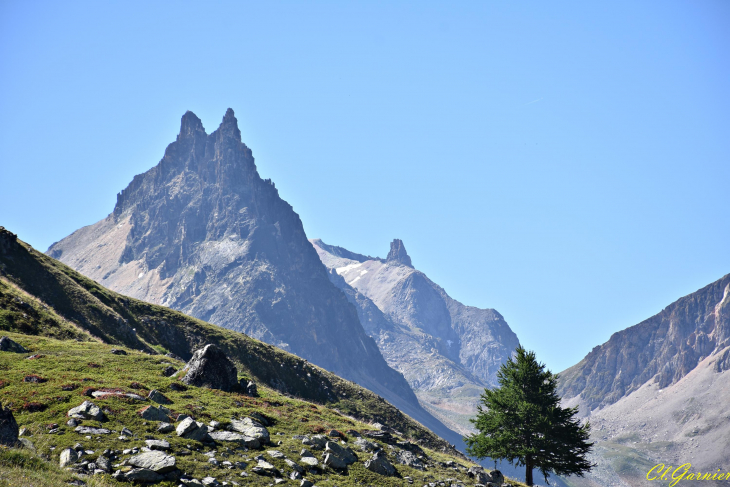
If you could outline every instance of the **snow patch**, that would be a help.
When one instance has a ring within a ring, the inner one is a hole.
[[[138,279],[143,277],[145,273],[143,272],[142,272],[138,275]]]
[[[349,271],[357,268],[361,266],[363,264],[358,262],[358,263],[349,264],[349,265],[343,267],[339,267],[335,269],[338,274],[341,275]]]

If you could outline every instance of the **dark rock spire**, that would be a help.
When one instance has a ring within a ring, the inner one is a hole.
[[[386,258],[386,262],[393,262],[412,267],[411,260],[407,253],[403,243],[400,239],[394,239],[390,245],[390,250]]]
[[[233,109],[228,108],[224,116],[221,124],[218,129],[218,131],[222,136],[227,137],[231,137],[241,143],[241,133],[238,127],[236,118]]]
[[[178,136],[178,139],[194,136],[196,132],[205,132],[202,122],[194,113],[190,111],[186,111],[186,113],[182,116],[180,132]]]

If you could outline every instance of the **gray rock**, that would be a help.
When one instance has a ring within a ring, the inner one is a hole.
[[[165,477],[159,473],[149,469],[143,468],[135,468],[123,474],[123,478],[127,481],[142,483],[154,483],[159,482],[165,479]]]
[[[15,446],[18,441],[19,435],[19,428],[17,423],[10,408],[5,408],[0,405],[0,445],[11,446]]]
[[[188,417],[179,424],[176,430],[177,436],[196,441],[204,441],[210,438],[206,425],[200,422],[195,422],[192,418]]]
[[[125,427],[123,427],[121,431],[121,434],[129,437],[134,436],[133,432],[127,428]]]
[[[92,397],[97,398],[104,398],[110,396],[117,396],[126,397],[138,401],[146,401],[146,399],[138,394],[109,391],[95,391],[91,393]]]
[[[91,402],[87,400],[80,405],[76,407],[69,410],[67,414],[68,416],[76,418],[80,417],[83,419],[89,419],[99,421],[103,421],[105,418],[104,414],[100,408]]]
[[[323,460],[323,464],[329,467],[334,469],[341,470],[347,468],[347,463],[340,457],[331,453],[325,453]]]
[[[164,440],[149,439],[151,440],[145,440],[146,446],[152,450],[161,450],[165,451],[171,449],[170,443]]]
[[[278,474],[278,470],[273,465],[268,462],[264,460],[259,460],[256,466],[251,470],[260,475],[271,475]]]
[[[177,369],[175,367],[169,366],[162,371],[162,375],[166,377],[170,377],[176,373],[177,371]]]
[[[202,479],[202,485],[206,486],[217,487],[222,484],[220,484],[214,477],[206,477]]]
[[[313,487],[314,485],[311,481],[304,479],[306,480],[302,480],[300,484],[300,487]]]
[[[372,452],[377,450],[381,447],[377,443],[371,442],[363,438],[359,438],[353,443],[364,452]]]
[[[4,352],[19,353],[26,353],[29,351],[19,344],[8,337],[4,336],[0,338],[0,351]]]
[[[175,427],[171,424],[166,422],[162,422],[156,430],[160,433],[169,433],[175,430]]]
[[[137,413],[145,420],[152,421],[169,422],[170,420],[169,413],[170,415],[170,410],[162,406],[146,406]]]
[[[74,431],[80,434],[89,435],[96,435],[109,434],[111,431],[105,428],[100,428],[81,426],[79,426],[74,429]]]
[[[339,457],[348,465],[356,462],[357,458],[356,454],[350,449],[342,446],[336,442],[326,442],[326,452],[331,453]]]
[[[68,420],[66,424],[71,427],[75,427],[79,425],[80,423],[80,421],[74,418],[72,418]]]
[[[308,457],[303,457],[300,459],[300,463],[307,466],[309,468],[318,466],[318,460],[314,457],[306,456]]]
[[[180,479],[181,484],[186,487],[201,487],[204,485],[200,480],[194,479],[188,479],[182,478],[184,479]]]
[[[127,355],[127,353],[125,350],[119,349],[113,349],[110,351],[112,354],[119,355]]]
[[[67,466],[76,462],[79,458],[77,453],[75,449],[70,448],[66,448],[61,452],[59,462],[59,466],[62,468]]]
[[[175,457],[166,454],[161,451],[150,451],[141,453],[132,457],[127,460],[127,465],[128,465],[142,469],[147,469],[159,474],[163,474],[175,470],[176,466],[176,462]]]
[[[307,449],[302,449],[300,453],[300,457],[314,457],[314,456],[311,451],[310,451]]]
[[[385,476],[394,476],[396,473],[396,469],[387,459],[384,452],[378,451],[373,455],[371,459],[367,460],[364,464],[365,468],[375,473]]]
[[[406,465],[419,470],[424,470],[425,468],[423,463],[416,455],[409,451],[405,450],[401,450],[396,453],[396,460],[399,464]]]
[[[191,359],[186,365],[183,371],[185,375],[181,380],[183,383],[199,387],[204,387],[226,391],[230,391],[234,390],[238,387],[237,370],[235,366],[228,358],[222,350],[213,344],[209,344],[204,347],[196,351]]]
[[[310,447],[316,450],[323,450],[327,444],[328,440],[324,435],[315,435],[310,438],[308,443]]]
[[[276,459],[284,458],[285,456],[281,451],[275,450],[267,450],[267,454],[272,458],[278,458]]]
[[[263,444],[269,443],[270,437],[269,431],[260,423],[248,417],[241,420],[232,420],[230,426],[232,430],[253,438],[258,439]]]
[[[207,433],[214,441],[229,442],[235,442],[250,448],[260,448],[260,441],[255,438],[238,433],[225,431],[215,431]]]
[[[300,473],[304,473],[304,469],[302,467],[292,460],[288,458],[284,460],[287,465],[295,471]]]
[[[159,404],[172,404],[172,401],[156,389],[152,389],[148,395],[148,399]]]
[[[103,470],[105,472],[111,472],[111,462],[109,458],[103,455],[98,457],[96,461],[96,465],[97,469]]]

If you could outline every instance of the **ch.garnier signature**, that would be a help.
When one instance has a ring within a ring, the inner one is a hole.
[[[685,463],[675,468],[671,465],[659,464],[650,469],[647,473],[646,478],[650,481],[664,481],[671,480],[667,487],[673,487],[682,480],[730,480],[730,472],[722,472],[719,468],[716,473],[690,472],[692,467],[691,463]]]

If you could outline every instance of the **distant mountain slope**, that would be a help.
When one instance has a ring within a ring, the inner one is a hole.
[[[291,352],[379,394],[453,443],[461,439],[422,409],[405,379],[387,365],[373,340],[366,335],[354,309],[328,279],[327,271],[307,240],[301,221],[290,205],[280,197],[272,182],[259,177],[250,148],[243,144],[233,111],[228,109],[219,128],[208,136],[199,118],[189,111],[183,115],[178,139],[169,145],[158,165],[136,177],[117,197],[117,203],[111,215],[95,224],[81,229],[49,247],[48,254],[113,290],[135,298],[177,309],[197,318],[244,333]]]
[[[499,313],[493,310],[465,306],[449,297],[446,292],[413,267],[402,240],[394,240],[386,259],[364,256],[315,239],[311,241],[322,261],[330,270],[330,278],[357,307],[360,319],[368,334],[374,337],[388,363],[405,376],[423,404],[438,417],[463,433],[471,431],[470,417],[474,416],[479,395],[485,387],[496,385],[496,371],[518,345],[517,338]]]
[[[240,333],[209,324],[172,310],[118,294],[103,287],[61,263],[33,249],[4,228],[0,226],[0,333],[11,332],[81,341],[100,341],[107,344],[120,345],[154,354],[160,346],[188,361],[194,350],[208,343],[216,343],[235,362],[240,372],[257,382],[289,395],[324,404],[360,419],[387,425],[436,449],[453,452],[446,442],[375,394],[355,384],[342,379],[293,355]]]
[[[582,405],[592,410],[611,404],[637,390],[649,380],[655,380],[661,389],[677,382],[695,368],[701,360],[713,353],[730,345],[730,273],[719,280],[695,292],[676,301],[654,316],[634,326],[613,334],[608,342],[594,348],[581,362],[561,373],[560,393],[565,398],[580,396]]]
[[[561,373],[559,389],[566,405],[580,405],[581,413],[593,424],[593,439],[597,442],[593,458],[600,466],[584,480],[571,479],[571,485],[630,486],[655,484],[646,480],[647,470],[659,463],[677,466],[686,463],[693,464],[692,472],[727,472],[730,467],[730,327],[730,273],[717,281],[671,304],[658,314],[636,325],[614,334],[607,342],[591,351],[581,362]]]

